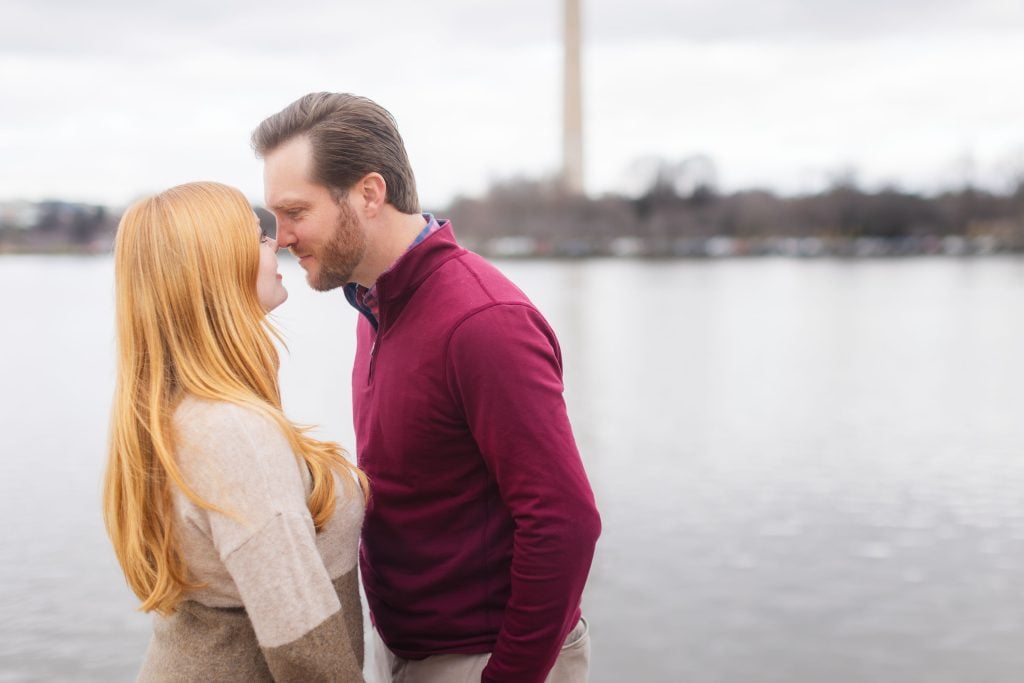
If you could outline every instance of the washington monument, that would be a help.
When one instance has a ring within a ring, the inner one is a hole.
[[[563,153],[562,182],[566,191],[573,194],[583,194],[582,92],[581,79],[581,59],[580,0],[564,0],[564,82],[563,105]]]

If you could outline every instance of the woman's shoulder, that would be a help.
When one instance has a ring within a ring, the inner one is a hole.
[[[279,424],[267,413],[258,408],[222,400],[212,400],[187,394],[175,409],[173,421],[179,464],[187,467],[190,460],[200,459],[207,466],[214,465],[219,461],[228,461],[234,466],[240,458],[250,467],[261,469],[260,465],[279,467],[282,460],[292,466],[294,456],[286,437]]]
[[[223,400],[209,399],[185,393],[174,411],[173,418],[176,428],[189,430],[200,429],[204,431],[217,430],[231,430],[277,426],[269,415],[254,407]]]
[[[173,424],[177,439],[185,444],[199,442],[210,445],[236,444],[240,442],[254,442],[283,447],[288,443],[280,425],[265,411],[253,406],[239,404],[224,400],[213,400],[186,394],[173,413]]]

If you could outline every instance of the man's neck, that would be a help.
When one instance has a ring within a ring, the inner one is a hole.
[[[378,278],[402,256],[426,225],[426,220],[421,214],[405,214],[394,211],[390,211],[382,216],[379,224],[369,228],[370,243],[367,247],[367,253],[361,268],[362,273],[356,273],[356,282],[368,288],[372,287]]]

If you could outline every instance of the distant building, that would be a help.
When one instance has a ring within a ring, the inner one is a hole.
[[[41,208],[39,204],[23,200],[0,202],[0,227],[22,230],[31,230],[38,224],[41,214]]]

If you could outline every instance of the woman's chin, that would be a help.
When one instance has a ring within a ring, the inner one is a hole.
[[[279,286],[279,290],[271,300],[262,300],[260,303],[266,313],[269,313],[274,310],[286,301],[288,297],[288,292],[283,286]]]

